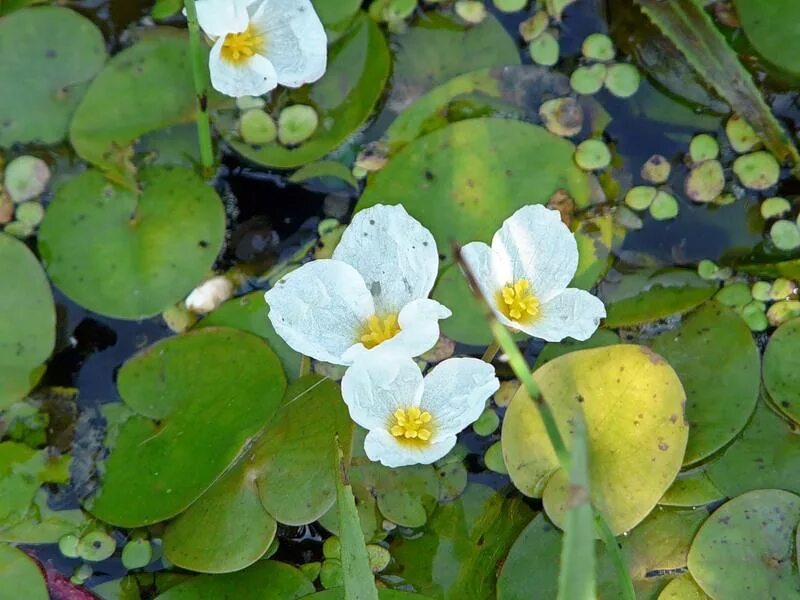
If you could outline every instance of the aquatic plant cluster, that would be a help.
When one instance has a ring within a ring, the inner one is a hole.
[[[800,597],[797,527],[800,521],[800,221],[798,200],[800,109],[800,4],[791,0],[163,0],[95,1],[10,0],[0,4],[0,87],[0,147],[0,600],[446,599],[792,599]]]

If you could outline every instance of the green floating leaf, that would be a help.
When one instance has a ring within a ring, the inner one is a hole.
[[[234,461],[246,445],[278,409],[285,387],[285,381],[277,358],[262,340],[250,334],[223,328],[208,328],[159,342],[130,360],[121,369],[118,376],[119,391],[130,412],[110,433],[114,443],[111,453],[105,463],[101,489],[92,501],[91,512],[104,521],[118,526],[135,527],[154,523],[176,515],[198,499]]]
[[[763,488],[781,488],[800,494],[800,481],[796,475],[800,470],[800,446],[796,430],[761,401],[757,406],[755,414],[739,438],[726,449],[719,458],[708,464],[706,471],[712,483],[727,497],[733,497],[748,491]]]
[[[28,508],[27,512],[23,518],[10,524],[4,524],[0,521],[0,542],[6,542],[20,544],[50,544],[58,542],[62,537],[68,534],[79,534],[88,523],[86,515],[80,510],[53,510],[48,507],[46,489],[39,489],[35,495],[34,502]]]
[[[593,509],[590,502],[590,488],[586,431],[586,426],[582,413],[577,411],[570,454],[571,460],[569,479],[569,494],[560,562],[558,591],[557,600],[594,600],[596,595],[594,538],[595,540],[595,529]]]
[[[287,179],[293,183],[305,183],[311,181],[322,181],[327,186],[331,187],[337,185],[344,188],[348,191],[359,191],[359,183],[353,175],[351,169],[344,164],[334,160],[321,160],[304,165]]]
[[[657,600],[709,600],[709,598],[697,584],[688,572],[669,582],[659,595]]]
[[[734,0],[736,12],[747,37],[758,52],[768,61],[784,71],[796,76],[800,74],[800,65],[792,58],[800,55],[800,40],[796,26],[800,19],[800,5],[793,0],[772,0],[765,2],[758,0]]]
[[[185,297],[207,274],[222,246],[225,228],[224,208],[214,190],[190,170],[179,168],[151,168],[141,172],[142,192],[136,193],[110,183],[96,170],[87,171],[69,181],[57,193],[40,228],[38,246],[45,266],[53,282],[68,296],[82,306],[104,315],[126,319],[137,319],[152,316]]]
[[[329,45],[338,40],[346,31],[349,25],[358,13],[362,3],[361,0],[312,0],[313,6],[326,30]]]
[[[192,505],[167,526],[164,536],[164,549],[166,557],[177,565],[192,570],[213,573],[236,571],[248,566],[260,558],[271,544],[276,531],[276,519],[286,524],[299,525],[313,522],[332,506],[335,494],[334,447],[330,441],[338,435],[349,459],[353,427],[337,386],[334,382],[312,375],[299,380],[287,388],[280,408],[252,447],[241,460]]]
[[[697,0],[673,0],[667,3],[656,0],[637,0],[643,11],[676,46],[685,56],[689,62],[703,77],[731,106],[733,110],[744,118],[763,138],[768,149],[782,161],[790,160],[796,168],[800,163],[800,154],[764,100],[749,73],[742,65],[722,34],[718,31],[702,4]]]
[[[54,347],[56,318],[53,298],[48,281],[37,259],[25,244],[8,235],[0,233],[0,278],[7,283],[0,295],[0,314],[14,317],[0,319],[0,411],[21,399],[35,384],[43,371],[39,367],[48,359]]]
[[[677,478],[666,492],[659,502],[661,506],[692,507],[703,506],[724,499],[725,495],[716,487],[708,476],[704,467],[700,467],[680,473]]]
[[[45,581],[44,576],[35,562],[20,550],[5,544],[0,544],[0,600],[46,600],[50,598]]]
[[[138,42],[115,55],[92,83],[76,111],[70,127],[70,142],[80,157],[105,171],[115,180],[133,184],[133,169],[130,159],[134,142],[143,134],[195,120],[196,102],[189,55],[188,39],[184,32],[171,28],[160,28],[150,32]]]
[[[329,49],[327,73],[318,82],[287,93],[291,104],[304,104],[313,107],[319,116],[320,126],[310,139],[293,148],[284,147],[277,142],[263,145],[249,145],[239,139],[236,119],[238,111],[224,110],[215,116],[216,125],[233,148],[245,158],[263,166],[288,169],[301,166],[319,159],[338,147],[368,119],[383,90],[390,71],[390,54],[384,35],[375,23],[362,13],[353,22],[348,32]]]
[[[426,527],[424,535],[411,538],[395,537],[390,550],[398,565],[399,575],[416,590],[431,597],[456,600],[466,599],[494,599],[497,577],[496,566],[506,555],[513,542],[535,513],[518,497],[494,491],[484,485],[470,485],[457,501],[440,506]]]
[[[770,397],[776,408],[796,422],[800,424],[800,319],[794,319],[785,323],[774,332],[770,339],[764,354],[764,385]]]
[[[617,282],[602,284],[600,294],[606,304],[607,314],[604,325],[610,328],[635,326],[665,318],[674,314],[682,314],[698,306],[714,295],[718,288],[717,282],[702,280],[695,271],[684,269],[670,269],[664,270],[645,269],[624,276]]]
[[[590,338],[584,341],[580,341],[568,338],[560,342],[553,342],[547,343],[539,354],[534,365],[534,370],[559,357],[575,351],[610,346],[619,344],[620,340],[619,336],[615,332],[605,329],[598,329]]]
[[[302,571],[287,564],[270,560],[263,560],[240,572],[222,575],[201,575],[179,584],[158,595],[155,600],[227,600],[235,598],[237,600],[292,600],[307,596],[315,591],[313,584]]]
[[[684,418],[685,395],[678,376],[662,358],[645,347],[631,345],[619,345],[574,352],[555,359],[535,371],[534,377],[551,409],[563,436],[570,439],[576,412],[583,409],[587,423],[592,505],[604,516],[615,535],[631,529],[649,513],[678,474],[686,446],[688,431]],[[568,481],[550,444],[537,409],[522,388],[513,399],[505,416],[502,433],[504,459],[513,483],[526,495],[543,498],[545,510],[557,525],[562,525],[568,501]]]
[[[796,598],[800,593],[800,583],[795,554],[795,529],[800,516],[800,496],[778,489],[763,489],[749,492],[731,500],[715,511],[698,532],[692,544],[688,558],[689,571],[700,587],[712,598]]]
[[[267,310],[263,292],[257,291],[228,301],[204,318],[197,324],[196,329],[207,327],[229,327],[251,333],[265,339],[281,361],[285,373],[289,381],[294,381],[299,377],[300,367],[302,356],[290,348],[283,339],[275,331],[270,320],[266,318]]]
[[[687,396],[686,415],[689,426],[689,435],[684,464],[695,463],[711,455],[727,444],[745,427],[756,405],[760,387],[760,355],[749,328],[734,310],[710,300],[685,318],[676,329],[664,332],[652,342],[652,349],[665,358],[679,376]]]
[[[370,565],[354,497],[353,492],[348,480],[344,455],[337,439],[336,444],[338,459],[329,466],[337,472],[336,483],[336,507],[339,525],[340,553],[344,583],[345,596],[349,599],[358,600],[378,600],[378,594]]]
[[[93,77],[99,72],[107,58],[104,39],[100,31],[90,20],[71,10],[54,6],[21,10],[0,20],[0,54],[4,59],[0,64],[0,87],[5,91],[0,96],[0,112],[3,122],[0,128],[0,147],[6,148],[16,143],[28,143],[55,144],[65,137],[70,119]]]
[[[464,244],[476,240],[489,242],[495,232],[514,211],[528,204],[546,203],[555,192],[563,189],[581,206],[587,206],[591,193],[591,180],[573,162],[574,145],[540,127],[519,121],[495,118],[478,118],[458,122],[437,130],[406,146],[390,160],[387,166],[373,176],[357,205],[357,210],[378,204],[403,204],[410,214],[432,231],[445,266],[452,264],[452,243]],[[460,342],[478,344],[486,342],[488,334],[483,320],[475,317],[480,309],[457,269],[449,269],[437,284],[433,297],[447,304],[454,314],[442,323],[442,333]]]
[[[383,588],[378,589],[378,600],[431,600],[428,596],[424,596],[420,594]],[[315,593],[304,598],[308,600],[351,600],[351,597],[346,595],[344,588],[334,588]]]
[[[516,65],[520,63],[519,52],[515,43],[494,15],[489,15],[478,25],[465,24],[455,17],[435,12],[425,12],[402,34],[391,40],[396,47],[391,91],[388,100],[388,106],[394,113],[400,113],[417,98],[432,88],[468,71],[497,66]]]

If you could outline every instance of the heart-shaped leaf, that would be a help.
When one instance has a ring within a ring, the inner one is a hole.
[[[134,192],[110,183],[97,171],[87,171],[66,183],[57,193],[40,228],[39,249],[51,280],[75,302],[98,313],[123,319],[138,319],[154,315],[186,296],[207,274],[222,245],[225,226],[224,210],[216,193],[191,171],[180,168],[153,168],[141,172],[141,192]]]
[[[552,411],[564,439],[571,439],[572,422],[576,411],[583,410],[587,424],[592,504],[605,516],[612,531],[617,534],[630,530],[649,513],[678,474],[686,446],[688,431],[684,418],[685,394],[677,375],[664,359],[646,348],[632,345],[618,345],[574,352],[555,359],[535,371],[534,377]],[[568,482],[551,446],[538,410],[522,388],[513,399],[505,416],[502,433],[503,455],[513,483],[526,495],[543,498],[546,511],[556,524],[562,524],[568,498]]]
[[[161,341],[128,361],[118,373],[118,388],[129,410],[122,423],[109,431],[114,447],[105,463],[101,489],[91,503],[90,510],[98,518],[119,526],[134,527],[154,523],[177,515],[200,497],[233,462],[279,407],[286,384],[278,359],[263,341],[253,335],[226,328],[208,328]]]

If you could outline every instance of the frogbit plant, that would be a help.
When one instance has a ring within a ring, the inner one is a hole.
[[[433,235],[400,206],[376,205],[355,215],[330,259],[316,260],[302,266],[279,281],[265,296],[269,309],[268,316],[277,333],[297,352],[318,360],[341,365],[350,365],[359,356],[379,349],[392,349],[402,356],[415,357],[429,350],[439,338],[438,320],[451,316],[450,310],[428,297],[437,278],[439,257]]]
[[[491,246],[481,242],[471,242],[461,249],[462,257],[473,274],[482,294],[500,322],[508,327],[551,342],[558,342],[569,336],[580,341],[588,339],[595,331],[606,314],[602,301],[585,291],[567,287],[576,272],[578,264],[578,251],[575,237],[566,225],[562,223],[559,212],[539,205],[529,205],[518,210],[506,220],[493,237]]]
[[[424,378],[416,362],[409,358],[383,350],[363,356],[346,372],[342,382],[342,395],[354,422],[368,430],[364,443],[364,448],[368,458],[390,467],[432,463],[446,455],[456,445],[456,435],[480,416],[489,397],[497,391],[499,383],[492,365],[476,358],[450,358],[438,364]]]
[[[198,24],[213,43],[209,58],[211,82],[214,88],[224,94],[234,97],[263,95],[279,85],[295,88],[318,80],[325,73],[327,60],[327,36],[310,0],[197,0],[196,5]]]

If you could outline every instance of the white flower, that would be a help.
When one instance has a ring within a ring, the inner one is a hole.
[[[423,378],[419,368],[413,360],[381,351],[361,357],[345,374],[341,384],[342,394],[354,422],[368,430],[364,447],[368,458],[390,467],[432,463],[446,455],[456,443],[456,434],[479,418],[485,407],[486,400],[500,387],[493,368],[486,362],[472,358],[451,358],[440,363]]]
[[[212,86],[224,94],[235,97],[262,95],[279,85],[295,87],[318,80],[325,72],[327,60],[327,36],[310,0],[197,0],[196,5],[199,25],[213,41],[209,62]]]
[[[438,320],[449,317],[451,313],[446,307],[428,298],[437,276],[439,258],[435,242],[430,232],[408,214],[402,206],[375,205],[356,214],[329,260],[312,261],[290,273],[264,295],[270,310],[268,316],[278,334],[296,351],[321,361],[348,366],[359,356],[377,350],[390,348],[407,357],[418,356],[431,348],[439,338]]]
[[[560,341],[566,337],[584,340],[590,337],[598,327],[600,319],[606,316],[605,307],[599,299],[585,291],[567,287],[576,272],[578,261],[577,243],[572,233],[562,222],[558,211],[548,209],[540,205],[530,205],[520,209],[504,222],[501,228],[493,237],[491,247],[481,242],[472,242],[462,247],[462,257],[475,277],[483,295],[500,321],[507,326],[548,341]]]
[[[216,276],[204,282],[192,291],[186,299],[185,304],[187,309],[197,314],[205,314],[210,312],[232,297],[234,290],[233,283],[227,278],[223,276]]]

